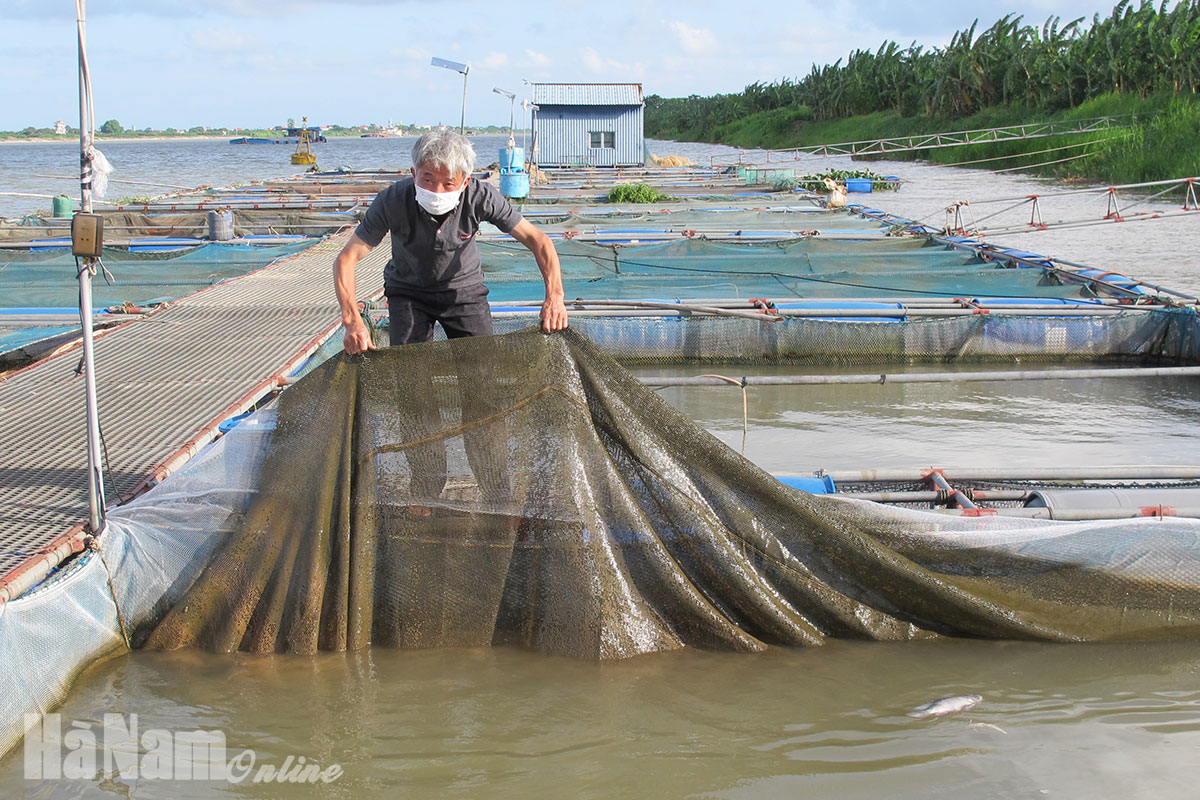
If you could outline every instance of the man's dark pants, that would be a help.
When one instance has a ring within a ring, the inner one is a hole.
[[[492,335],[493,327],[486,286],[479,284],[471,287],[438,291],[405,290],[405,294],[389,294],[389,339],[392,346],[433,341],[435,323],[440,323],[448,339]],[[507,437],[501,420],[464,433],[464,442],[468,461],[480,487],[484,504],[508,503],[512,498],[507,466]],[[432,502],[442,494],[447,478],[446,448],[442,441],[406,450],[412,474],[411,492],[417,502]],[[463,423],[484,418],[500,410],[488,401],[486,388],[495,380],[484,373],[487,367],[481,358],[479,366],[468,366],[458,374]],[[420,427],[431,432],[442,430],[444,426],[430,374],[426,372],[411,378],[417,385],[413,398],[427,402],[411,410],[420,421]]]

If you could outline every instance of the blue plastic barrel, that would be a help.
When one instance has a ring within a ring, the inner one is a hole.
[[[517,147],[506,147],[499,150],[499,161],[501,172],[524,172],[524,153],[523,148]]]
[[[502,194],[507,198],[518,199],[527,197],[530,190],[530,183],[528,173],[522,172],[511,172],[507,173],[501,172],[499,183],[499,187]]]
[[[873,180],[861,178],[853,178],[845,180],[846,192],[869,193],[873,192]]]

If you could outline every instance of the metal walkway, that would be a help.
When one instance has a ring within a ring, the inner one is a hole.
[[[167,475],[214,437],[220,421],[255,406],[338,327],[338,312],[332,285],[332,262],[349,233],[329,239],[273,265],[182,298],[161,311],[96,336],[95,346],[100,420],[107,457],[104,488],[110,505]],[[23,563],[47,549],[88,515],[83,377],[75,374],[81,351],[75,348],[0,380],[0,583]],[[358,265],[359,297],[373,295],[382,290],[382,267],[391,249],[381,245]]]
[[[869,155],[953,147],[971,144],[1038,138],[1076,133],[1086,133],[1133,127],[1135,120],[1132,115],[1018,124],[992,128],[885,138],[829,144],[822,144],[783,149],[759,151],[711,157],[713,166],[749,163],[757,164],[770,163],[772,158],[786,159],[804,155],[834,156],[841,155]]]

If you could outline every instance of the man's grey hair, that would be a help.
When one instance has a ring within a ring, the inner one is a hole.
[[[473,171],[476,156],[473,147],[466,137],[454,131],[446,129],[432,131],[421,136],[415,144],[412,151],[412,160],[414,167],[446,168],[451,176],[468,175]]]

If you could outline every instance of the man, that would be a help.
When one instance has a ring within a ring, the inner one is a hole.
[[[540,316],[543,331],[563,330],[568,324],[559,261],[551,240],[517,212],[493,186],[469,178],[476,158],[469,140],[457,133],[445,129],[423,135],[412,150],[412,177],[397,181],[379,194],[334,263],[335,288],[345,329],[344,346],[348,354],[373,349],[369,332],[357,309],[355,266],[390,231],[392,256],[384,271],[385,291],[389,306],[389,336],[392,345],[431,341],[434,322],[441,324],[448,338],[492,334],[492,322],[475,235],[484,220],[507,232],[532,252],[545,281],[545,297]]]

